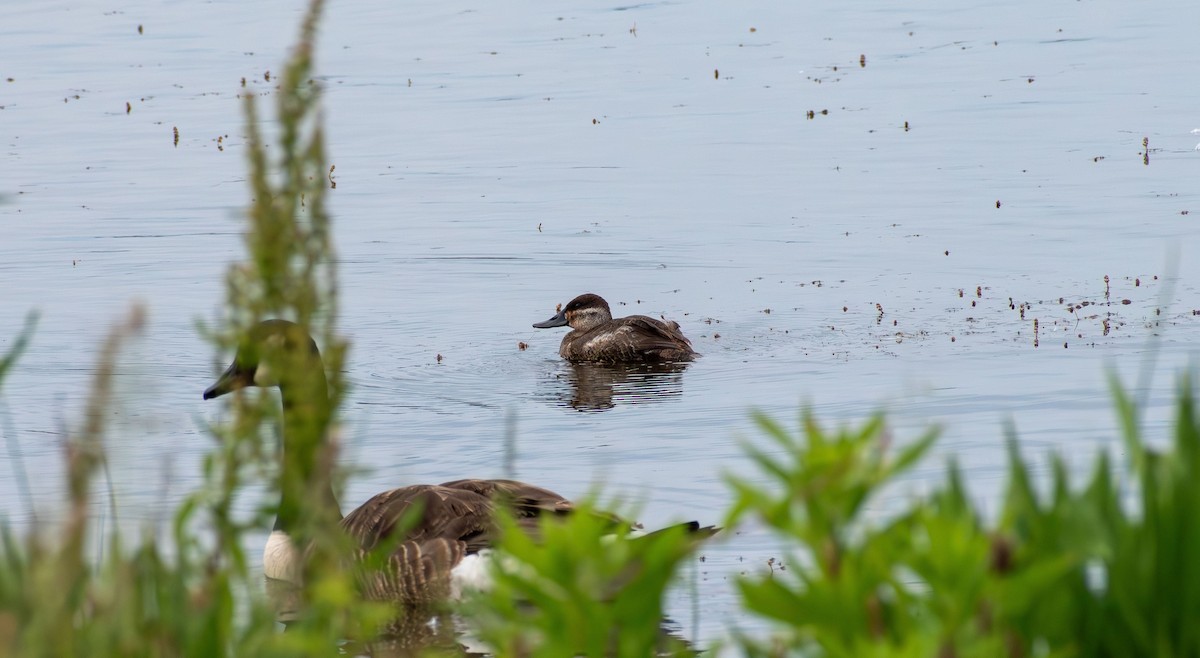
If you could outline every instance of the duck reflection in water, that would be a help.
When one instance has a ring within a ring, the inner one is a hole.
[[[605,411],[619,404],[646,404],[681,398],[683,387],[683,371],[691,364],[683,362],[622,364],[618,363],[569,363],[553,375],[553,384],[556,389],[549,395],[555,404],[566,406],[582,411]]]

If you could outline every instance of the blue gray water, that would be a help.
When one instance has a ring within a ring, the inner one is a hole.
[[[575,496],[593,487],[636,502],[648,525],[686,517],[718,522],[728,494],[722,474],[747,471],[738,442],[756,436],[746,411],[757,407],[792,422],[803,404],[834,426],[886,409],[901,442],[933,423],[945,428],[937,453],[900,486],[900,495],[936,483],[946,454],[957,455],[983,508],[992,508],[1003,477],[1002,424],[1012,420],[1035,465],[1053,450],[1083,467],[1097,448],[1116,445],[1105,378],[1111,368],[1131,384],[1149,363],[1147,426],[1165,424],[1175,372],[1188,365],[1200,337],[1197,246],[1200,101],[1195,3],[930,1],[903,10],[890,3],[601,3],[329,2],[320,44],[342,293],[342,327],[353,342],[345,422],[348,458],[365,469],[348,484],[344,507],[392,485],[502,474],[506,427],[515,427],[518,476]],[[194,323],[221,315],[224,269],[241,255],[241,212],[247,201],[241,95],[258,94],[265,110],[300,15],[301,2],[21,2],[0,7],[0,349],[9,345],[29,308],[43,312],[33,347],[0,391],[0,426],[21,456],[44,519],[61,496],[59,432],[77,420],[103,331],[136,299],[148,306],[152,324],[121,362],[110,444],[117,497],[127,523],[152,522],[199,480],[198,458],[210,445],[201,426],[223,408],[199,397],[224,360],[199,338]],[[658,375],[577,371],[556,357],[562,332],[529,327],[581,292],[601,293],[619,314],[663,315],[678,321],[704,356],[682,372]],[[671,605],[690,636],[716,637],[732,623],[732,577],[781,556],[774,541],[752,528],[712,546],[697,573],[697,609],[683,591]],[[0,514],[20,528],[31,520],[8,472],[0,476]]]

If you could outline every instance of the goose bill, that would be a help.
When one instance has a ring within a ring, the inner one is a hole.
[[[220,376],[217,381],[205,390],[202,398],[207,401],[253,384],[253,373],[240,369],[235,361]]]

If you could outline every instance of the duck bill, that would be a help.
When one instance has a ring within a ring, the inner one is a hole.
[[[551,318],[545,321],[533,324],[533,328],[550,328],[564,326],[568,325],[565,311],[561,311]]]
[[[207,400],[222,396],[249,385],[253,382],[249,381],[250,374],[239,369],[236,360],[220,376],[217,381],[205,390],[203,394],[203,399]]]

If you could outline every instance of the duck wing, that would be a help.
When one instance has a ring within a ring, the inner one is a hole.
[[[621,358],[627,360],[639,360],[684,361],[691,360],[695,355],[690,342],[683,334],[677,322],[660,320],[642,315],[636,315],[614,320],[621,324],[616,332],[628,334],[627,338],[612,341],[613,345],[620,345],[622,353]]]

